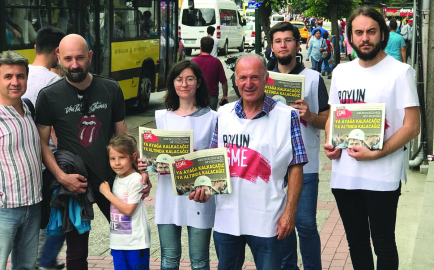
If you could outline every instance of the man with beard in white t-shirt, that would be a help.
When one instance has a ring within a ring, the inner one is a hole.
[[[296,55],[300,47],[300,34],[297,28],[288,22],[282,22],[277,24],[271,29],[269,34],[271,43],[271,48],[277,59],[278,63],[273,71],[281,73],[305,76],[305,93],[303,99],[297,100],[293,107],[299,110],[302,136],[304,140],[309,162],[303,168],[303,186],[296,215],[296,230],[284,240],[284,257],[282,265],[282,269],[297,269],[297,234],[298,233],[303,264],[304,269],[312,269],[321,270],[321,246],[316,221],[316,212],[318,192],[318,182],[320,138],[320,130],[324,129],[329,110],[328,97],[327,89],[320,73],[311,69],[305,68],[296,60]]]
[[[395,228],[398,200],[401,188],[401,180],[405,178],[405,169],[403,164],[405,156],[405,144],[420,133],[419,104],[416,90],[414,70],[408,65],[400,62],[384,53],[389,37],[389,33],[386,23],[380,13],[371,7],[358,7],[347,21],[347,38],[359,58],[351,62],[340,65],[335,69],[330,92],[329,104],[362,103],[386,103],[385,115],[386,119],[383,149],[372,151],[362,146],[356,146],[343,150],[328,144],[324,145],[326,155],[333,160],[331,186],[346,233],[352,262],[354,269],[373,270],[374,264],[370,241],[371,237],[377,258],[377,269],[398,270],[399,259],[395,239]],[[330,136],[328,132],[330,116],[326,124],[326,137]]]

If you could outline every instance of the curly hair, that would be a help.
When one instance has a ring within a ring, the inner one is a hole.
[[[167,110],[174,111],[178,109],[180,105],[179,101],[179,97],[176,92],[174,84],[174,80],[186,69],[191,69],[196,77],[199,86],[196,90],[195,102],[195,106],[202,108],[207,107],[210,103],[210,99],[207,85],[200,68],[197,64],[189,60],[183,60],[172,66],[167,77],[166,88],[167,86],[167,92],[165,98],[165,105]]]

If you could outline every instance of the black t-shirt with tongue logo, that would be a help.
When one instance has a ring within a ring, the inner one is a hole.
[[[106,147],[114,134],[114,123],[125,120],[125,104],[123,94],[119,84],[115,81],[101,77],[97,75],[93,75],[92,83],[84,90],[79,90],[63,79],[41,90],[36,103],[36,123],[42,125],[49,126],[53,126],[57,137],[59,150],[67,150],[81,157],[85,163],[90,175],[89,180],[94,186],[104,181],[111,181],[114,175],[110,167]]]

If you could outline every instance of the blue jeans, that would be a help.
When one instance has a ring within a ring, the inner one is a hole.
[[[50,267],[55,267],[57,262],[57,256],[62,247],[65,240],[65,234],[63,234],[58,236],[52,235],[48,235],[40,258],[39,261],[39,265],[43,267],[49,268]]]
[[[297,264],[297,232],[299,237],[300,249],[304,269],[309,270],[321,270],[321,247],[319,234],[317,229],[316,218],[316,214],[318,191],[318,173],[311,173],[307,174],[303,174],[303,185],[296,213],[296,230],[283,240],[284,258],[282,264],[282,269],[286,269],[291,270],[298,269]]]
[[[218,270],[240,270],[244,262],[245,254],[245,245],[248,244],[252,252],[257,270],[280,269],[282,258],[282,241],[277,240],[277,236],[267,238],[248,235],[235,236],[214,231],[213,235],[217,256],[219,261],[218,264]]]
[[[312,56],[311,59],[312,69],[317,71],[320,72],[321,72],[322,58],[320,61],[316,61]]]
[[[181,232],[182,226],[178,226],[173,224],[158,224],[158,228],[161,250],[161,270],[179,269],[179,265],[181,256]],[[187,226],[189,247],[189,253],[192,270],[209,270],[209,249],[212,229],[200,229],[189,226]]]
[[[149,270],[149,266],[150,252],[149,247],[148,249],[136,250],[111,250],[111,254],[113,257],[113,262],[115,270]]]
[[[329,61],[331,57],[331,53],[328,53],[327,58],[323,59],[322,64],[322,71],[326,71],[328,75],[330,75],[332,71],[328,62]]]
[[[6,269],[9,254],[11,253],[11,269],[35,269],[35,265],[37,257],[38,249],[39,232],[41,215],[41,204],[39,203],[34,205],[15,208],[0,208],[0,269]]]
[[[343,45],[344,37],[344,35],[340,35],[340,51],[341,53],[345,53],[345,49]]]

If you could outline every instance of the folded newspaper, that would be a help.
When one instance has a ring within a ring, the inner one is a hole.
[[[305,77],[304,75],[285,74],[274,72],[269,72],[269,77],[267,85],[265,85],[265,93],[269,96],[276,100],[280,101],[288,105],[294,104],[296,100],[304,99]]]
[[[169,164],[173,188],[175,195],[181,195],[188,196],[190,193],[198,188],[204,188],[206,195],[228,194],[232,192],[230,177],[229,172],[227,152],[226,148],[217,148],[213,149],[201,150],[188,154],[169,158]]]
[[[161,130],[144,127],[139,127],[139,147],[140,157],[146,161],[148,166],[147,171],[156,171],[160,173],[169,173],[169,158],[172,156],[176,156],[189,153],[193,151],[193,130]]]
[[[385,103],[360,103],[356,104],[331,104],[331,111],[330,128],[329,139],[329,143],[337,148],[351,148],[354,146],[362,146],[373,150],[378,149],[382,149],[384,136],[385,124]]]

